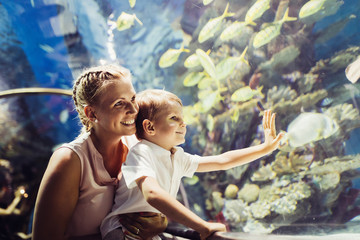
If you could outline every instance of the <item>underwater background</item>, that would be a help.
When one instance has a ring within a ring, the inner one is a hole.
[[[84,68],[105,63],[118,63],[131,70],[136,91],[152,88],[166,89],[175,93],[182,98],[188,131],[184,149],[191,153],[203,155],[218,154],[228,150],[246,147],[260,143],[263,139],[261,120],[264,108],[276,112],[276,129],[287,133],[281,149],[250,164],[225,171],[198,174],[190,179],[184,179],[178,199],[204,219],[226,223],[230,232],[300,235],[324,235],[336,233],[360,233],[360,151],[359,80],[360,64],[357,60],[360,53],[360,0],[354,0],[129,0],[0,0],[0,183],[10,191],[0,198],[0,207],[5,209],[13,197],[12,189],[24,186],[28,196],[19,203],[21,215],[0,215],[0,239],[21,239],[31,232],[31,219],[38,186],[53,150],[57,145],[73,140],[79,133],[81,128],[71,97],[66,93],[39,94],[32,88],[43,88],[71,90],[73,81]],[[24,88],[28,93],[7,91]]]

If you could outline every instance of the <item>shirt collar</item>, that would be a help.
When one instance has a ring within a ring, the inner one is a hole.
[[[176,155],[175,154],[178,149],[178,147],[173,147],[170,151],[156,144],[144,139],[143,139],[140,141],[154,150],[154,154],[157,158],[162,159],[166,158],[170,158],[172,154]]]

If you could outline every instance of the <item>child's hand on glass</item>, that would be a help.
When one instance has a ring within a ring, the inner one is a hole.
[[[275,119],[276,115],[275,113],[271,113],[271,110],[265,110],[264,113],[263,120],[264,136],[265,138],[264,143],[265,147],[271,151],[272,151],[278,148],[280,141],[284,135],[284,133],[280,133],[276,136]]]

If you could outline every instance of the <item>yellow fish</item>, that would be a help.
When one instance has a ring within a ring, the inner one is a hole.
[[[205,6],[211,3],[213,0],[203,0],[203,5]]]
[[[231,99],[232,101],[239,102],[245,102],[252,99],[255,95],[259,95],[262,96],[262,95],[261,91],[263,87],[259,87],[258,89],[254,90],[253,90],[248,86],[246,86],[239,89],[238,89],[232,94]]]
[[[218,30],[220,30],[221,24],[224,18],[233,16],[235,14],[233,13],[228,13],[229,3],[228,3],[222,15],[218,17],[210,19],[201,30],[199,34],[198,39],[199,43],[205,42],[207,40],[213,37]]]
[[[141,25],[143,25],[141,21],[137,18],[135,14],[130,14],[123,12],[122,12],[118,18],[116,22],[118,31],[122,31],[128,29],[132,26],[134,25],[135,20]]]
[[[200,61],[196,53],[193,54],[186,58],[184,62],[184,66],[187,68],[191,68],[195,67],[200,66]]]
[[[187,124],[185,125],[190,125],[195,123],[199,123],[198,111],[196,111],[195,106],[196,105],[189,105],[187,106],[183,106],[183,110],[184,122]]]
[[[220,36],[220,40],[225,41],[232,39],[238,36],[239,36],[246,26],[246,23],[244,22],[240,22],[236,21],[224,29]]]
[[[221,95],[220,97],[219,91],[205,91],[203,95],[202,96],[198,96],[201,101],[200,102],[199,110],[203,113],[207,112],[212,108],[218,103],[221,101]]]
[[[182,44],[180,48],[181,49],[173,49],[171,48],[166,51],[161,57],[159,61],[159,66],[162,68],[166,68],[171,66],[177,61],[179,57],[182,52],[190,52],[190,50],[186,49],[184,49],[184,44]]]
[[[278,21],[276,21],[271,24],[257,33],[254,39],[253,44],[254,48],[258,48],[268,43],[273,39],[279,35],[283,23],[287,21],[294,21],[298,19],[295,17],[289,17],[288,14],[289,9],[287,9],[282,19]]]
[[[198,89],[206,89],[210,88],[213,84],[214,83],[216,83],[216,79],[214,79],[205,74],[205,77],[201,79],[197,85]]]
[[[336,13],[342,4],[344,4],[344,1],[340,0],[311,0],[302,6],[299,12],[299,19],[301,19],[305,24],[309,25],[324,18],[324,17],[332,15]]]
[[[237,64],[241,61],[249,65],[248,61],[245,59],[245,55],[247,51],[248,47],[246,47],[242,53],[241,56],[237,57],[227,57],[220,62],[216,65],[216,70],[217,78],[220,80],[225,78],[231,74],[234,70]]]
[[[256,23],[254,21],[262,16],[264,12],[270,8],[270,1],[272,0],[257,0],[250,8],[247,12],[245,18],[245,23],[247,24],[256,25]]]
[[[206,77],[205,73],[201,72],[190,72],[185,78],[183,82],[183,85],[187,87],[195,86],[196,85],[205,77]]]
[[[132,9],[135,5],[136,3],[136,0],[129,0],[129,4]]]
[[[215,66],[211,58],[201,49],[197,49],[196,52],[197,55],[201,64],[204,69],[212,78],[216,79],[216,73]]]
[[[193,68],[201,65],[198,55],[195,53],[186,58],[184,62],[184,66],[187,68]],[[208,55],[210,54],[211,50],[210,48],[206,53]]]
[[[328,0],[310,0],[302,6],[299,12],[299,19],[307,17],[316,13],[323,9],[324,3]]]

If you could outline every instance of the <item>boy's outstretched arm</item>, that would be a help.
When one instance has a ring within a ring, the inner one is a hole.
[[[202,219],[174,198],[162,188],[159,185],[156,179],[152,177],[145,176],[137,180],[137,183],[144,196],[146,200],[149,204],[157,209],[171,219],[177,222],[193,229],[200,233],[201,239],[205,239],[213,233],[217,231],[226,231],[226,226],[220,223],[215,223],[207,222]]]
[[[275,114],[271,114],[271,110],[265,110],[263,118],[263,125],[265,138],[263,143],[259,145],[241,149],[229,151],[219,155],[203,157],[198,167],[197,172],[204,172],[221,170],[225,170],[241,165],[248,163],[268,154],[277,149],[282,138],[284,134],[282,133],[276,135],[275,122]]]

